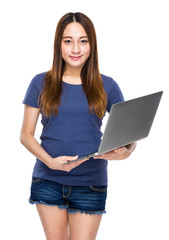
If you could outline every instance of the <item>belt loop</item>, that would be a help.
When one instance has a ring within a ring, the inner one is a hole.
[[[63,198],[67,198],[70,197],[71,193],[72,186],[67,186],[63,185]]]

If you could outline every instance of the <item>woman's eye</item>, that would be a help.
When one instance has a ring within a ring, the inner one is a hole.
[[[71,42],[71,40],[70,40],[63,41],[67,44],[70,44]]]
[[[89,41],[85,40],[81,40],[81,43],[85,44],[86,43]]]

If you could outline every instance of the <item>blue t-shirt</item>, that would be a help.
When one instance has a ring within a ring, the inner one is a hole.
[[[48,154],[53,157],[64,156],[62,155],[72,156],[79,155],[79,157],[83,156],[87,154],[97,152],[101,141],[102,133],[100,129],[102,124],[102,119],[98,118],[94,112],[91,115],[86,95],[81,84],[75,85],[64,82],[62,82],[63,86],[61,97],[61,104],[58,109],[58,115],[53,115],[49,118],[46,118],[43,114],[41,121],[43,128],[42,133],[40,137],[41,141],[41,145]],[[57,170],[53,170],[46,166],[43,162],[38,159],[36,161],[32,176],[54,181],[66,185],[78,186],[99,185],[107,185],[107,161],[102,159],[95,159],[91,158],[91,159],[83,163],[69,172]],[[44,73],[37,74],[32,80],[27,90],[23,103],[36,108],[39,108],[38,103],[38,97],[42,90],[42,82],[47,72],[42,72]],[[122,93],[117,83],[111,78],[102,74],[103,85],[107,95],[107,107],[106,111],[110,112],[112,104],[119,102],[124,101]]]

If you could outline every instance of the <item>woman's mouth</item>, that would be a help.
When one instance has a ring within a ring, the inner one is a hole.
[[[72,60],[79,60],[81,57],[82,56],[70,56]]]

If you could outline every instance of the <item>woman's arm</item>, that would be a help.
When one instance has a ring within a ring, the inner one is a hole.
[[[23,122],[20,136],[20,140],[21,142],[33,155],[39,159],[50,168],[53,169],[57,170],[70,171],[75,167],[79,165],[83,162],[87,160],[88,159],[81,161],[68,164],[62,164],[68,161],[74,160],[79,157],[75,156],[76,157],[70,156],[61,156],[56,158],[52,158],[41,146],[35,138],[34,135],[39,115],[39,109],[26,105],[25,105]]]
[[[51,160],[51,156],[43,149],[35,138],[34,135],[38,119],[39,115],[39,109],[26,105],[25,106],[24,113],[24,117],[21,131],[20,138],[21,143],[34,155],[43,162],[47,165]]]

